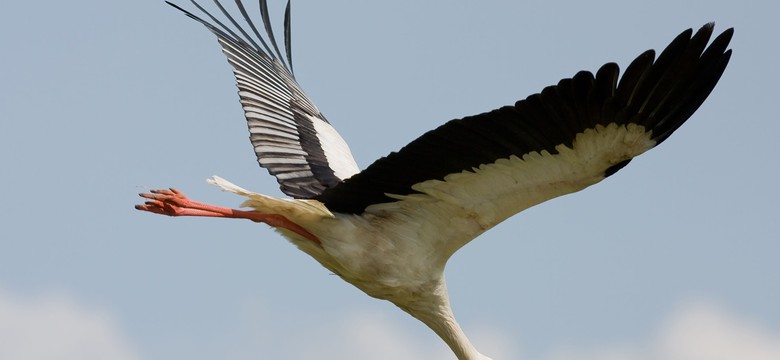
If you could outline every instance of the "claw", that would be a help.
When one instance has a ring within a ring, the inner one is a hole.
[[[163,203],[158,203],[149,201],[144,204],[135,206],[135,209],[164,215],[174,216],[175,212],[167,210]]]
[[[154,213],[172,216],[179,216],[193,214],[192,203],[183,193],[176,189],[171,188],[169,189],[156,189],[152,190],[148,193],[140,193],[139,196],[148,200],[144,204],[135,206],[136,210],[146,211]]]
[[[169,188],[171,189],[159,189],[151,190],[151,193],[156,194],[168,196],[179,196],[187,198],[181,192],[173,188]]]

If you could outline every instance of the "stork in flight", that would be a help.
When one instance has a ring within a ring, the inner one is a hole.
[[[617,172],[635,157],[663,142],[694,113],[714,88],[730,59],[731,50],[727,50],[734,29],[727,29],[707,45],[713,32],[713,24],[682,32],[656,59],[653,49],[638,55],[618,81],[619,69],[613,62],[602,66],[594,75],[584,70],[512,105],[445,123],[360,171],[347,145],[296,82],[292,68],[289,0],[284,15],[284,55],[275,41],[266,0],[259,1],[264,37],[240,0],[235,3],[250,31],[245,30],[218,0],[213,0],[232,26],[227,26],[195,2],[191,2],[212,21],[205,20],[169,2],[214,33],[233,68],[252,143],[259,164],[277,178],[282,191],[294,199],[282,199],[254,193],[216,176],[208,181],[227,191],[246,197],[242,206],[252,210],[237,210],[193,201],[174,188],[141,194],[147,201],[136,209],[171,216],[198,216],[248,219],[270,225],[329,270],[374,298],[388,300],[434,330],[461,360],[490,359],[476,350],[456,321],[450,307],[443,269],[452,254],[477,236],[516,213],[547,200],[584,189]]]

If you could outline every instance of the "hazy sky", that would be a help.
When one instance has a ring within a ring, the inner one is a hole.
[[[299,82],[348,142],[361,168],[447,120],[510,104],[581,70],[594,70],[610,60],[624,67],[643,50],[664,48],[681,30],[715,20],[717,32],[735,26],[732,61],[714,92],[694,116],[664,144],[635,160],[618,174],[589,189],[540,205],[512,218],[465,247],[449,262],[447,274],[455,314],[481,351],[497,359],[581,360],[594,359],[649,360],[780,359],[780,171],[777,135],[780,131],[780,49],[777,38],[778,1],[409,1],[298,1],[293,3],[294,62]],[[175,219],[134,211],[137,192],[174,185],[198,200],[236,207],[242,200],[205,183],[215,173],[256,192],[282,196],[274,179],[256,165],[229,66],[210,32],[160,1],[69,1],[10,1],[0,15],[0,359],[378,359],[453,359],[448,349],[429,329],[388,303],[370,298],[327,271],[262,224],[214,219]],[[271,11],[280,25],[283,4],[272,0]]]

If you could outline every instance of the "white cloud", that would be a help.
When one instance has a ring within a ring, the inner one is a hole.
[[[403,329],[391,320],[393,314],[363,313],[355,312],[348,317],[343,325],[343,338],[337,340],[344,344],[350,344],[350,354],[345,358],[354,359],[388,360],[401,359],[453,360],[454,356],[448,346],[420,322],[420,330],[427,335],[422,337],[404,333]],[[508,336],[504,335],[500,330],[486,326],[472,326],[465,330],[478,349],[491,349],[485,354],[494,359],[517,359],[520,353]]]
[[[520,358],[520,349],[518,345],[507,332],[501,330],[493,327],[482,325],[483,326],[470,327],[465,330],[467,334],[477,348],[486,355],[496,360],[507,359],[516,359]],[[454,356],[450,355],[447,359],[451,360]]]
[[[299,348],[288,358],[303,359],[324,358],[385,360],[400,359],[416,359],[451,360],[452,356],[444,343],[423,343],[412,335],[404,333],[400,327],[393,322],[389,316],[379,313],[356,311],[340,319],[338,323],[315,329],[309,329],[307,339],[316,339],[313,344],[305,348]]]
[[[719,360],[736,359],[769,360],[780,359],[780,333],[774,333],[763,327],[756,321],[740,318],[728,313],[719,307],[707,302],[695,302],[687,305],[671,317],[659,339],[659,349],[669,360]]]
[[[691,301],[682,305],[663,322],[653,338],[634,344],[617,344],[576,349],[563,347],[553,351],[543,358],[547,360],[681,360],[731,360],[735,359],[768,360],[780,359],[780,333],[774,332],[761,326],[758,322],[741,318],[728,312],[721,307],[705,301]]]
[[[454,356],[448,346],[421,323],[416,323],[411,332],[403,326],[403,322],[417,322],[398,310],[388,307],[386,311],[374,311],[363,309],[352,310],[343,314],[336,314],[328,320],[321,320],[314,324],[295,329],[295,335],[291,338],[287,333],[277,334],[263,330],[252,330],[254,324],[264,324],[270,318],[269,309],[263,309],[262,304],[247,308],[245,319],[248,323],[240,330],[245,333],[252,332],[254,336],[244,337],[235,346],[239,349],[231,359],[253,359],[264,358],[337,360],[341,359],[389,360],[404,359],[453,360]],[[486,326],[467,326],[467,332],[479,349],[491,349],[486,354],[497,360],[518,358],[519,352],[511,340],[499,330]]]
[[[780,359],[780,332],[761,326],[760,321],[743,318],[707,301],[690,301],[680,306],[659,323],[653,336],[630,343],[607,344],[584,347],[559,346],[539,358],[546,360],[729,360],[735,359],[772,360]],[[35,297],[26,297],[0,292],[0,359],[51,360],[95,360],[99,359],[134,360],[141,358],[125,336],[110,314],[78,303],[68,296],[55,294]],[[286,343],[286,339],[276,337],[273,332],[263,331],[244,335],[237,348],[243,350],[226,358],[262,358],[272,353],[279,358],[302,359],[363,359],[380,360],[403,359],[450,360],[454,357],[444,343],[426,329],[411,334],[406,332],[391,312],[375,312],[357,310],[334,318],[332,322],[309,326],[295,330],[301,339],[306,339],[306,346]],[[522,356],[519,346],[507,333],[489,326],[470,325],[467,330],[476,345],[494,359],[530,359]],[[249,316],[247,320],[261,323],[266,311],[260,311],[259,316]]]
[[[26,297],[16,296],[0,291],[0,359],[50,360],[96,360],[100,359],[133,360],[140,358],[126,340],[109,314],[86,307],[63,295],[48,295],[37,297]]]
[[[690,301],[682,304],[660,321],[652,335],[632,342],[575,347],[562,345],[538,356],[531,357],[523,353],[511,333],[490,326],[467,324],[466,331],[479,349],[495,360],[730,360],[738,359],[765,360],[780,360],[780,333],[761,326],[759,322],[745,319],[709,302],[701,301]],[[398,313],[393,311],[378,311],[354,310],[345,314],[335,315],[330,319],[296,329],[293,341],[287,335],[264,331],[244,339],[237,345],[245,349],[239,359],[273,358],[296,359],[355,359],[378,360],[405,359],[453,360],[454,356],[442,341],[421,324],[411,333],[403,327]],[[246,320],[262,324],[268,316],[266,308]]]

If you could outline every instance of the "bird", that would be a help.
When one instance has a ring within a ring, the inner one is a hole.
[[[290,0],[285,3],[282,50],[278,45],[271,24],[267,0],[259,0],[260,23],[254,21],[241,0],[235,1],[240,18],[215,0],[223,21],[193,0],[200,16],[170,2],[166,2],[207,28],[217,39],[233,71],[255,155],[260,166],[276,178],[285,198],[254,193],[215,175],[208,182],[245,199],[239,210],[195,201],[174,187],[139,194],[145,201],[135,209],[162,215],[245,219],[269,225],[335,275],[375,298],[389,301],[430,328],[448,345],[458,360],[490,360],[474,347],[456,320],[451,307],[444,272],[448,259],[471,240],[517,213],[542,202],[589,187],[618,172],[635,157],[662,143],[700,107],[719,81],[731,57],[732,27],[713,38],[714,23],[683,31],[657,56],[653,49],[639,54],[621,75],[617,63],[606,63],[595,72],[581,71],[515,103],[488,112],[449,121],[360,170],[344,140],[304,92],[295,78],[292,62]]]

